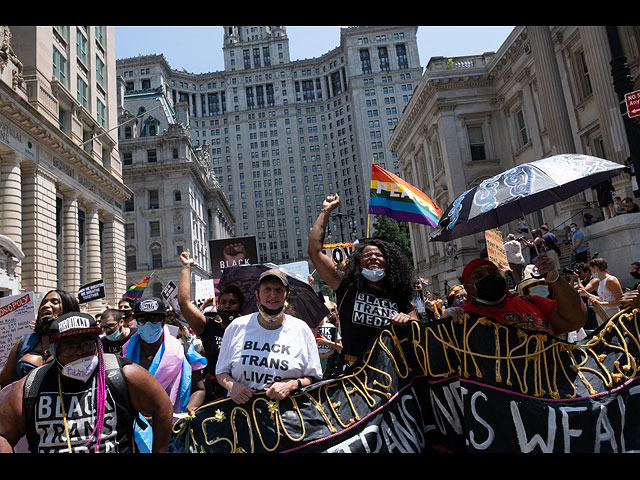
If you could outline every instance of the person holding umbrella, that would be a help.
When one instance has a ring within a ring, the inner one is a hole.
[[[322,370],[317,345],[311,328],[302,320],[284,313],[290,292],[288,278],[279,269],[273,268],[262,273],[259,278],[256,294],[258,312],[239,317],[229,324],[224,333],[215,372],[217,382],[229,392],[229,397],[237,404],[243,404],[249,401],[256,392],[264,391],[269,399],[278,401],[322,378]]]
[[[468,301],[459,307],[445,310],[446,316],[459,317],[466,312],[474,313],[491,318],[502,324],[511,325],[530,330],[541,331],[557,336],[561,334],[577,331],[586,324],[586,309],[578,293],[559,273],[553,260],[543,252],[533,260],[541,279],[543,277],[553,296],[553,300],[534,295],[524,297],[510,292],[506,287],[506,283],[497,266],[489,260],[477,258],[468,263],[462,273],[462,282],[467,292]]]
[[[339,267],[326,255],[322,253],[324,234],[332,211],[339,206],[340,199],[337,194],[327,196],[323,202],[321,210],[309,236],[308,253],[316,270],[327,285],[335,291],[342,333],[343,351],[346,360],[351,363],[361,356],[383,329],[392,325],[407,326],[411,320],[419,320],[412,302],[415,277],[410,262],[397,246],[378,239],[369,239],[359,242],[355,247],[353,253],[344,269]]]

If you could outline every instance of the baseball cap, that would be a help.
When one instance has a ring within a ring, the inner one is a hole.
[[[148,315],[157,315],[166,316],[168,312],[167,306],[164,300],[160,298],[156,297],[151,297],[140,301],[137,303],[134,309],[133,317],[135,318]]]
[[[261,284],[264,279],[271,277],[275,277],[280,280],[285,287],[289,288],[288,281],[285,274],[278,269],[270,269],[262,273],[259,278],[258,284]]]
[[[95,334],[100,335],[102,331],[94,317],[89,314],[81,312],[71,312],[61,315],[54,319],[49,328],[50,342],[54,342],[62,337],[75,334]]]

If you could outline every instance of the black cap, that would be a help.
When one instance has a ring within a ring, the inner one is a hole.
[[[148,315],[157,315],[166,316],[168,312],[167,306],[164,300],[160,298],[155,297],[151,297],[140,301],[135,305],[133,316],[135,318]]]
[[[275,277],[282,282],[283,285],[287,288],[289,288],[288,280],[287,280],[286,276],[283,272],[278,269],[274,268],[275,269],[270,269],[264,272],[260,275],[258,284],[261,284],[264,279],[271,277]]]
[[[54,342],[64,336],[76,334],[101,334],[102,331],[94,317],[90,314],[79,312],[69,312],[54,319],[49,328],[50,341]]]

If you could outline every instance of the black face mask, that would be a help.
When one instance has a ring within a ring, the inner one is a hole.
[[[640,279],[640,271],[632,271],[634,272],[630,272],[630,274],[633,278],[638,279]]]
[[[500,303],[506,295],[506,281],[502,276],[496,275],[488,275],[476,283],[475,285],[477,292],[477,302],[488,305],[494,305]]]
[[[236,310],[232,311],[218,311],[217,313],[220,317],[222,322],[226,324],[230,323],[232,321],[239,316],[239,310]]]

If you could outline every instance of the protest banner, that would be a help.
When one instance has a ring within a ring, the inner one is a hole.
[[[81,286],[78,292],[78,302],[81,304],[87,303],[94,300],[101,299],[106,297],[104,281],[105,280],[101,279]]]
[[[572,344],[544,333],[503,325],[475,314],[466,314],[462,320],[440,320],[425,324],[413,321],[409,326],[384,329],[368,350],[344,376],[316,383],[280,401],[272,401],[262,392],[255,394],[247,404],[237,405],[230,399],[218,400],[198,408],[194,417],[174,426],[174,431],[180,431],[185,445],[203,453],[260,452],[350,452],[357,453],[392,452],[580,453],[591,452],[640,452],[640,309],[628,309],[617,314],[582,341]]]
[[[16,295],[0,298],[0,369],[5,365],[10,351],[13,346],[18,339],[28,334],[33,332],[31,325],[35,318],[35,312],[34,295],[31,291]]]
[[[215,297],[216,299],[214,283],[213,279],[203,279],[195,281],[195,301],[198,303],[203,301],[209,298],[213,298],[213,306],[216,306]]]
[[[355,244],[351,242],[339,242],[341,243],[323,244],[322,249],[322,253],[328,256],[337,265],[341,265],[345,264],[353,252],[353,249]]]
[[[238,237],[210,240],[209,245],[211,264],[212,278],[219,279],[224,268],[229,266],[249,264],[258,264],[258,259],[256,241],[256,236],[249,236],[245,237]]]

